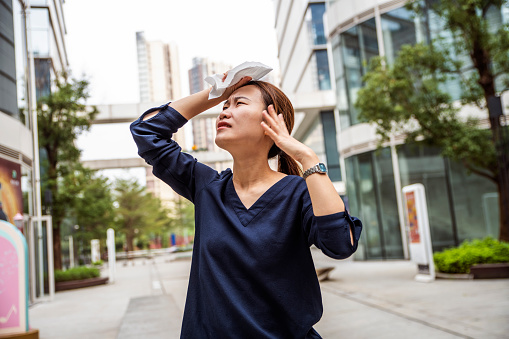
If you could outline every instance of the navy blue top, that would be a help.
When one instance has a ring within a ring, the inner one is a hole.
[[[247,210],[236,193],[232,180],[232,171],[228,169],[220,173],[198,161],[189,154],[183,153],[178,144],[170,136],[188,121],[174,109],[167,104],[147,111],[131,125],[131,131],[138,148],[140,156],[153,166],[153,173],[169,185],[178,193],[195,204],[195,236],[191,269],[181,334],[181,338],[321,338],[311,327],[322,317],[322,303],[320,289],[309,247],[313,244],[330,257],[340,259],[347,258],[356,250],[362,227],[360,220],[343,212],[318,217],[314,216],[310,198],[305,181],[301,177],[288,175],[272,186]],[[142,121],[143,116],[158,109],[162,111],[146,121]],[[350,228],[354,235],[354,246],[350,245]]]

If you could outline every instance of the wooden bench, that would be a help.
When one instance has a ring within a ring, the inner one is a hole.
[[[319,281],[324,281],[329,279],[329,275],[332,270],[334,270],[334,267],[330,266],[326,267],[319,267],[315,268],[316,273]]]

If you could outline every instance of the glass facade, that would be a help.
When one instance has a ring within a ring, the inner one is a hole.
[[[412,12],[403,7],[381,15],[381,26],[383,34],[383,41],[386,59],[389,64],[393,64],[398,52],[403,45],[413,44],[427,41],[427,27],[425,19],[413,16]]]
[[[494,183],[478,175],[470,173],[460,164],[452,162],[441,156],[439,149],[428,147],[422,144],[405,144],[397,148],[397,161],[399,165],[401,187],[417,183],[423,184],[425,188],[430,227],[434,251],[439,251],[445,248],[458,245],[464,240],[489,236],[498,237],[499,219],[497,187]],[[347,193],[352,215],[358,215],[363,222],[364,228],[359,249],[355,255],[356,259],[364,260],[385,259],[403,259],[403,251],[393,168],[390,148],[385,148],[379,151],[373,151],[345,158],[347,178]]]
[[[378,151],[369,152],[345,159],[347,178],[347,195],[352,215],[357,215],[363,222],[364,227],[359,248],[355,255],[356,259],[366,260],[383,259],[397,259],[403,257],[403,251],[398,211],[395,202],[397,201],[395,187],[391,153],[389,148]]]
[[[0,6],[0,19],[1,23],[0,28],[0,106],[0,111],[16,118],[18,118],[16,78],[14,27],[12,0],[3,2],[3,6]]]
[[[353,105],[357,98],[357,92],[362,86],[362,76],[366,73],[368,64],[371,58],[379,55],[378,41],[377,36],[375,19],[372,18],[346,31],[339,36],[339,40],[333,41],[334,66],[336,73],[336,83],[338,92],[342,90],[342,93],[338,93],[338,108],[340,115],[341,128],[343,129],[355,124],[359,123],[356,110]]]
[[[489,180],[476,174],[470,173],[461,165],[457,163],[450,163],[449,171],[451,186],[451,199],[453,202],[458,241],[461,242],[468,239],[490,236],[498,239],[499,223],[499,210],[497,186]]]
[[[449,198],[450,192],[448,188],[448,179],[446,175],[445,159],[440,156],[440,150],[435,148],[429,148],[421,145],[407,144],[398,149],[398,156],[402,187],[417,183],[423,184],[425,188],[430,228],[433,241],[433,251],[440,250],[457,244],[456,235],[452,218],[451,202]]]

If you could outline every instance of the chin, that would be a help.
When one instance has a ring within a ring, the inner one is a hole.
[[[215,140],[215,144],[220,148],[225,150],[228,151],[228,145],[231,143],[227,140],[224,139],[226,138],[218,137],[216,136]]]

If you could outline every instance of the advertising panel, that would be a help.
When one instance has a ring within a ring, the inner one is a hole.
[[[21,167],[19,164],[0,158],[0,202],[2,206],[2,209],[6,216],[8,222],[14,224],[14,218],[17,213],[23,214],[23,205],[21,185]]]
[[[403,195],[405,202],[405,209],[407,233],[409,242],[410,259],[418,265],[418,273],[415,278],[418,281],[426,282],[433,281],[435,277],[431,237],[429,221],[427,207],[425,189],[422,184],[415,184],[403,187]]]

